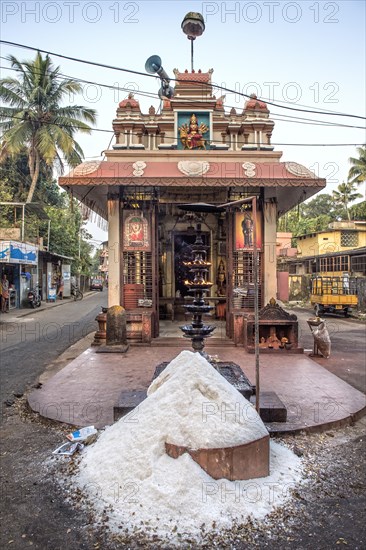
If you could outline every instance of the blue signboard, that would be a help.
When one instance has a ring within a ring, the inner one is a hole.
[[[14,241],[0,241],[0,260],[5,263],[21,264],[36,265],[38,264],[38,247],[32,244]]]

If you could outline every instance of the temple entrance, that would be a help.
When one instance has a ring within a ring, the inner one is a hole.
[[[193,260],[192,244],[194,244],[196,237],[195,232],[178,232],[174,234],[174,266],[175,298],[182,298],[191,296],[184,282],[192,278],[192,273],[190,273],[189,268],[184,265],[184,262]],[[205,246],[210,246],[210,236],[208,232],[202,232],[202,239]],[[207,253],[207,260],[210,261],[210,248]]]
[[[251,240],[246,241],[243,221],[247,212],[234,211],[227,214],[212,212],[202,214],[180,211],[175,204],[163,203],[149,209],[147,204],[141,204],[139,208],[123,210],[122,293],[122,303],[127,310],[131,331],[136,334],[136,340],[145,342],[176,330],[173,325],[191,322],[191,316],[184,307],[193,301],[193,295],[189,292],[185,281],[193,279],[194,275],[184,263],[194,259],[194,250],[193,246],[196,241],[198,224],[200,225],[203,245],[207,247],[206,261],[210,262],[205,280],[212,283],[205,297],[207,303],[213,309],[205,315],[204,323],[219,323],[220,329],[215,331],[214,338],[220,333],[220,337],[235,338],[235,333],[241,334],[243,319],[254,309],[254,258]],[[258,245],[258,277],[259,305],[262,300],[262,250]],[[141,227],[140,232],[135,231],[138,221]]]
[[[190,320],[190,316],[188,315],[184,306],[190,303],[193,299],[193,295],[189,292],[185,282],[192,279],[194,275],[190,272],[190,268],[183,264],[188,261],[192,261],[194,257],[192,246],[195,242],[196,238],[196,233],[193,228],[189,231],[178,231],[173,233],[173,268],[174,292],[174,297],[173,308],[174,306],[173,318],[177,320]],[[204,245],[210,247],[210,232],[202,231],[202,238]],[[207,260],[210,261],[210,248],[207,251]],[[207,275],[208,279],[212,278],[210,271]]]

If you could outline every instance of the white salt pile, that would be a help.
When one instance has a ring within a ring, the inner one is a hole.
[[[253,406],[198,353],[183,350],[150,386],[147,399],[129,414],[105,430],[94,445],[84,448],[77,482],[99,512],[109,506],[109,527],[117,531],[120,526],[132,533],[138,531],[168,539],[171,544],[181,541],[185,536],[200,539],[203,524],[206,531],[228,529],[235,523],[245,522],[249,515],[260,520],[289,497],[289,490],[301,478],[301,461],[289,449],[271,441],[270,477],[244,481],[214,480],[186,453],[174,460],[165,453],[165,442],[195,448],[231,447],[261,438],[268,433]]]

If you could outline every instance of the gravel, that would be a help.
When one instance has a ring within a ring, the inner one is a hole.
[[[169,548],[169,546],[142,528],[138,536],[127,535],[122,524],[118,535],[108,529],[108,508],[97,515],[88,505],[82,492],[69,483],[78,466],[78,458],[54,458],[51,452],[64,441],[70,427],[43,419],[28,409],[24,396],[15,400],[13,406],[4,406],[1,430],[1,478],[2,496],[0,506],[0,518],[1,522],[0,547],[16,549],[32,548],[42,550],[57,550],[62,548],[115,550],[122,548],[140,549],[147,548]],[[290,447],[304,461],[306,481],[291,489],[291,498],[284,507],[278,508],[262,522],[249,521],[244,525],[235,525],[227,532],[213,533],[210,525],[202,525],[203,541],[199,548],[240,549],[244,548],[307,549],[323,549],[347,546],[353,549],[366,548],[365,510],[366,498],[365,465],[366,418],[362,418],[353,426],[318,434],[303,434],[275,439]],[[179,548],[198,548],[197,544],[185,537]]]

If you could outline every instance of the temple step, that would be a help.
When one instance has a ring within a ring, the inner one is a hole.
[[[189,344],[186,338],[181,337],[160,337],[153,339],[151,345],[154,346],[181,347],[185,349]],[[214,338],[213,337],[206,340],[206,345],[218,347],[234,347],[234,343],[230,339],[226,339]]]

